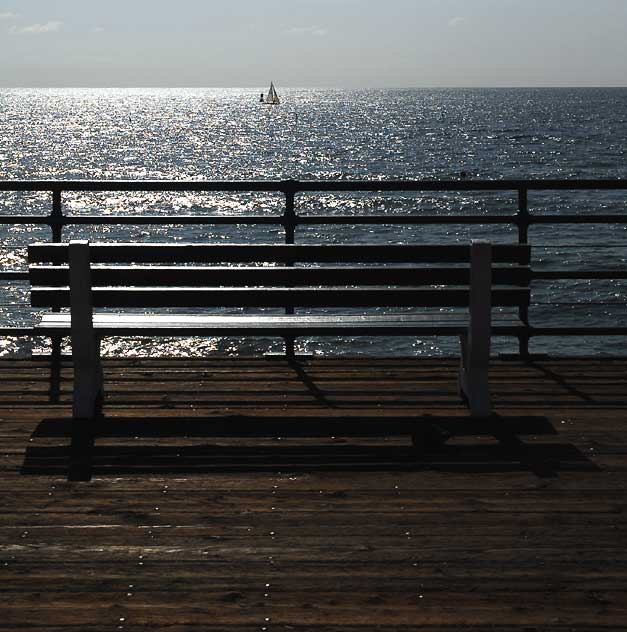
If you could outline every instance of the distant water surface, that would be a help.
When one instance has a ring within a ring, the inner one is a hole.
[[[0,90],[0,179],[368,179],[454,179],[464,172],[469,179],[539,178],[627,178],[627,89],[324,90],[278,89],[283,104],[264,107],[257,102],[261,89],[155,89],[151,90],[31,89]],[[64,211],[69,214],[280,214],[282,196],[253,194],[65,194]],[[517,207],[514,193],[408,194],[327,194],[298,196],[299,213],[434,213],[513,214]],[[614,325],[627,323],[625,282],[609,280],[534,284],[533,323]],[[534,267],[625,268],[627,261],[627,230],[621,225],[533,227]],[[486,237],[496,241],[516,241],[516,230],[507,226],[379,227],[300,228],[296,240],[321,243],[352,241],[382,243],[467,242],[470,237]],[[64,238],[84,236],[94,240],[190,241],[211,240],[282,242],[282,230],[264,227],[71,227],[64,232]],[[237,353],[280,349],[280,341],[212,340],[196,341],[106,341],[107,352],[129,354],[145,352],[204,353],[215,351]],[[432,338],[301,341],[302,349],[315,352],[448,353],[455,350],[456,341]],[[626,213],[626,192],[544,192],[530,194],[531,212],[592,213]],[[24,265],[24,245],[37,239],[49,239],[49,229],[32,226],[2,226],[2,269],[21,269]],[[567,339],[535,341],[534,350],[564,353],[626,353],[625,339]],[[6,325],[33,322],[25,283],[7,284],[2,293],[0,313]],[[49,194],[0,194],[0,215],[49,213]],[[0,351],[25,354],[34,348],[31,341],[5,340]],[[513,350],[511,342],[497,341],[496,350]]]

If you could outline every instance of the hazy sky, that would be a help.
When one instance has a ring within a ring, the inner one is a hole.
[[[0,86],[265,86],[271,78],[278,86],[380,87],[491,86],[627,86],[627,0],[109,0],[0,0]]]

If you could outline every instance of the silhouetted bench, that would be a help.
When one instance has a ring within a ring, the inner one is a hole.
[[[76,241],[66,244],[35,244],[28,247],[32,306],[46,308],[70,308],[70,312],[46,313],[37,327],[46,335],[71,335],[74,370],[74,417],[93,418],[103,389],[99,347],[102,336],[278,336],[285,337],[341,335],[349,336],[456,335],[462,340],[459,386],[474,416],[487,416],[491,411],[488,374],[491,335],[516,335],[524,325],[516,315],[497,315],[493,322],[492,307],[516,307],[529,304],[529,246],[493,244],[475,241],[470,245],[243,245],[107,243]],[[206,308],[283,308],[283,313],[217,313]],[[423,314],[405,308],[464,308]],[[153,313],[155,308],[186,308],[190,313]],[[97,308],[129,308],[135,313],[96,312]],[[308,311],[286,315],[285,308]],[[388,311],[393,308],[404,308],[394,314]]]

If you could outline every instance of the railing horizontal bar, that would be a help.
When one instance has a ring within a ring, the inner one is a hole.
[[[548,179],[544,180],[448,180],[390,181],[305,181],[294,183],[297,191],[367,191],[371,192],[384,191],[488,191],[492,190],[507,191],[513,191],[521,189],[546,190],[616,190],[627,189],[627,179],[609,179],[563,180]]]
[[[444,215],[362,215],[358,216],[300,215],[296,217],[296,222],[303,225],[346,224],[416,224],[421,225],[430,224],[516,224],[518,220],[516,216],[510,216]]]
[[[530,214],[528,217],[528,224],[594,224],[601,223],[605,224],[610,223],[623,224],[627,224],[627,214],[623,215],[612,214],[594,215],[546,215]]]
[[[265,192],[364,191],[370,192],[391,191],[484,191],[497,190],[501,191],[526,189],[531,190],[627,190],[627,179],[573,179],[569,180],[541,179],[539,180],[406,180],[384,181],[361,180],[341,181],[188,181],[162,180],[24,180],[0,181],[0,191],[147,191],[200,191]]]
[[[28,272],[22,271],[0,271],[0,280],[11,280],[9,281],[18,280],[28,280],[29,277]]]
[[[623,244],[618,244],[597,243],[587,244],[583,243],[579,244],[549,244],[533,242],[533,249],[536,250],[540,249],[547,250],[555,250],[559,251],[563,249],[574,249],[578,250],[585,249],[604,250],[621,249],[625,248]]]
[[[529,304],[532,306],[551,307],[626,307],[625,302],[612,301],[535,301]]]
[[[516,215],[361,215],[357,216],[337,215],[296,215],[293,220],[295,224],[307,225],[370,224],[415,224],[419,225],[434,224],[543,224],[627,224],[627,215],[534,215],[530,214],[522,218]],[[241,224],[280,225],[285,222],[282,215],[253,216],[219,215],[151,215],[117,216],[89,215],[77,216],[67,215],[60,218],[53,218],[49,216],[17,215],[15,216],[0,216],[0,224],[65,225],[233,225]]]
[[[10,216],[0,216],[0,224],[4,225],[9,224],[38,224],[49,225],[57,221],[49,216],[31,215],[16,215]]]
[[[47,335],[37,332],[34,327],[0,327],[0,337],[34,336],[38,336]]]
[[[531,272],[531,276],[532,280],[558,280],[580,279],[584,280],[591,279],[607,279],[614,280],[627,279],[627,270],[552,270],[538,271],[536,270]]]
[[[51,191],[93,192],[130,191],[150,191],[154,192],[175,191],[196,191],[217,192],[221,191],[244,192],[283,192],[285,188],[285,183],[278,181],[204,181],[140,180],[15,180],[13,181],[0,181],[0,191]]]
[[[268,224],[279,225],[283,223],[282,215],[268,216],[211,216],[207,215],[189,216],[146,216],[138,215],[136,216],[64,216],[62,223],[69,225],[114,225],[118,224],[127,225],[199,225],[222,224],[232,225],[243,224]]]
[[[627,327],[592,327],[570,326],[561,326],[559,327],[530,327],[529,334],[531,337],[542,336],[540,337],[553,336],[559,337],[564,336],[627,336]]]

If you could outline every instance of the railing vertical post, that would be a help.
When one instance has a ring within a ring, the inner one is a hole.
[[[52,402],[58,402],[60,391],[61,358],[62,342],[62,336],[51,336],[51,363],[52,369],[51,374],[57,378],[52,380],[50,392]],[[62,189],[59,187],[52,190],[52,211],[50,215],[50,225],[52,236],[53,243],[60,243],[62,239],[63,223],[62,194]],[[57,307],[52,311],[60,311]]]
[[[295,238],[296,218],[295,209],[295,197],[296,189],[294,181],[285,182],[285,191],[286,205],[283,219],[283,223],[285,230],[285,240],[286,244],[295,244]]]
[[[529,217],[528,206],[528,190],[525,186],[518,189],[518,211],[517,215],[518,227],[518,238],[519,244],[528,244],[528,238]]]
[[[55,244],[61,242],[62,237],[63,221],[62,199],[61,194],[62,193],[61,188],[55,188],[52,192],[53,203],[50,218],[50,225],[52,233],[52,240]]]
[[[518,189],[518,211],[517,215],[518,237],[519,244],[528,244],[529,215],[528,206],[528,190],[525,186]],[[529,357],[529,310],[527,305],[519,306],[519,318],[524,323],[526,330],[518,336],[519,346],[519,354],[523,357]]]
[[[285,209],[283,219],[283,224],[285,232],[285,244],[295,244],[296,217],[295,210],[295,205],[296,181],[287,181],[283,183],[285,198]],[[295,338],[286,336],[285,339],[285,351],[286,355],[289,359],[293,359],[295,355]],[[286,307],[286,314],[294,314],[294,307]],[[290,267],[294,265],[294,261],[290,261],[285,264]]]

